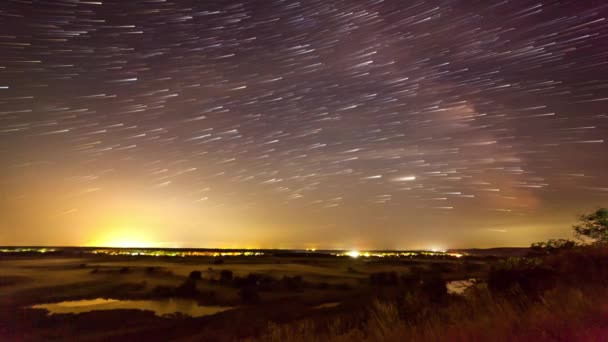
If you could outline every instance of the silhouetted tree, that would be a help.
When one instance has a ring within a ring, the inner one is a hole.
[[[565,239],[551,239],[546,242],[537,242],[532,244],[531,247],[533,250],[548,254],[550,254],[560,250],[575,248],[577,244],[574,241]]]
[[[604,208],[600,208],[595,211],[590,213],[584,214],[579,217],[580,223],[573,226],[573,228],[579,238],[590,238],[596,243],[608,243],[608,209]]]

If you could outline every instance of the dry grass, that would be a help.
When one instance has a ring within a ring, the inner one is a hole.
[[[531,296],[514,287],[508,294],[492,294],[487,288],[480,286],[463,298],[453,298],[446,304],[432,304],[426,299],[411,293],[398,300],[384,302],[376,301],[367,314],[360,320],[343,321],[339,318],[329,322],[317,322],[307,321],[282,326],[271,324],[266,333],[258,340],[271,342],[288,341],[519,341],[608,341],[608,289],[605,285],[608,278],[608,268],[604,267],[608,259],[608,248],[588,248],[546,258],[539,265],[550,269],[558,275],[557,285],[538,296]]]

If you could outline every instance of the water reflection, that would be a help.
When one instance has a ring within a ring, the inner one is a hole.
[[[132,309],[147,310],[152,311],[158,316],[163,316],[178,313],[193,317],[198,317],[212,315],[224,311],[232,309],[234,307],[216,306],[200,306],[195,300],[181,299],[143,300],[123,300],[98,298],[96,299],[82,300],[33,305],[31,308],[38,309],[45,309],[51,314],[74,313],[79,313],[99,310]]]
[[[465,290],[466,290],[475,284],[476,280],[477,279],[468,279],[466,280],[458,280],[447,282],[446,286],[447,286],[448,293],[453,294],[460,294],[458,295],[464,294]]]
[[[327,302],[329,303],[324,303],[313,307],[313,309],[318,309],[331,308],[336,307],[342,303],[338,302]]]

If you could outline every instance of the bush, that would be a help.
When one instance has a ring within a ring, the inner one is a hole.
[[[329,283],[325,282],[321,282],[317,284],[317,288],[322,290],[329,289],[330,287]]]
[[[220,283],[224,284],[228,284],[232,282],[233,278],[233,272],[229,270],[222,270],[220,273]]]
[[[371,285],[380,286],[396,286],[399,282],[399,278],[396,272],[392,271],[393,272],[376,272],[369,275],[369,281]]]
[[[546,242],[539,242],[531,244],[531,249],[536,252],[539,252],[543,254],[550,254],[555,253],[562,250],[572,249],[577,246],[576,242],[570,240],[562,239],[551,239]]]
[[[446,281],[439,277],[428,277],[425,279],[423,279],[420,288],[422,295],[426,296],[429,301],[433,303],[442,303],[446,301],[448,297],[448,293],[446,283]]]
[[[194,280],[200,280],[202,279],[202,275],[201,271],[191,271],[188,278]]]
[[[239,291],[239,296],[241,300],[242,303],[248,304],[255,303],[259,302],[259,294],[257,288],[253,286],[243,286]]]
[[[259,275],[255,274],[256,273],[251,273],[244,277],[236,276],[233,279],[233,285],[238,288],[244,287],[247,286],[252,286],[256,287],[258,285],[258,281]]]
[[[168,286],[159,285],[154,288],[153,293],[156,296],[165,297],[169,297],[174,295],[174,290],[172,287]]]
[[[199,292],[196,286],[196,281],[190,278],[188,278],[179,286],[175,289],[175,294],[176,296],[185,297],[193,297],[199,294]]]
[[[304,287],[304,283],[302,277],[300,276],[295,276],[291,277],[287,276],[284,276],[281,281],[285,289],[289,291],[296,291],[300,290]]]
[[[554,287],[557,281],[556,273],[550,269],[533,260],[517,259],[510,259],[505,262],[499,264],[492,268],[488,275],[487,284],[488,288],[493,294],[502,295],[524,295],[529,298],[538,298],[547,290]]]

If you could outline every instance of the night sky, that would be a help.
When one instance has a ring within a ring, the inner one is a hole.
[[[53,1],[1,0],[0,11],[0,245],[143,245],[173,247],[225,247],[389,249],[518,246],[553,237],[567,237],[577,214],[608,203],[608,3],[600,0],[544,1],[369,1],[307,0],[293,1],[61,0]]]

